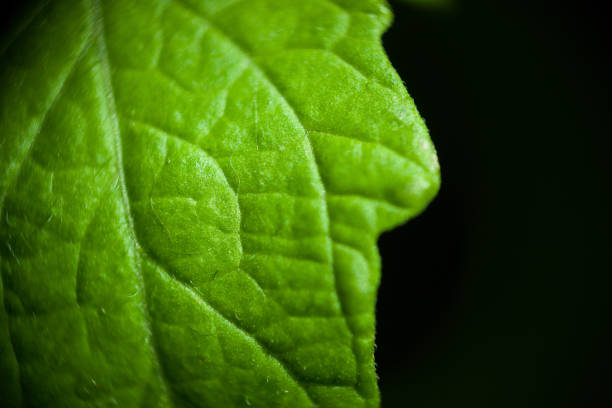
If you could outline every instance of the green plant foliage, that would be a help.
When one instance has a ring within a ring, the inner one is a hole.
[[[5,43],[0,62],[0,249],[2,280],[0,323],[0,390],[3,406],[58,407],[346,407],[377,406],[379,401],[373,357],[375,297],[381,266],[375,243],[379,234],[419,213],[436,193],[440,182],[436,155],[423,122],[381,47],[380,36],[391,20],[390,10],[380,0],[180,0],[176,1],[56,0],[38,4]]]

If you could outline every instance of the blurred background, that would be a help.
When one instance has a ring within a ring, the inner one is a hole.
[[[378,305],[377,363],[384,407],[612,407],[611,310],[612,237],[611,218],[611,75],[609,14],[592,2],[403,0],[392,2],[396,20],[383,39],[390,57],[426,121],[439,154],[443,180],[440,194],[422,216],[380,238],[383,272]]]

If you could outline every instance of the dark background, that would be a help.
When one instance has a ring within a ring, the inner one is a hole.
[[[394,2],[395,22],[383,39],[389,55],[425,119],[439,154],[442,171],[442,187],[439,195],[422,216],[380,238],[383,272],[378,305],[377,360],[383,407],[612,407],[611,310],[610,303],[612,263],[610,138],[612,129],[610,113],[611,84],[610,35],[606,29],[611,16],[600,6],[584,1],[568,2],[467,0],[447,9],[426,8]]]

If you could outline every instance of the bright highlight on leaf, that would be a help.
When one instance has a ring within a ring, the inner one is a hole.
[[[373,357],[375,300],[381,266],[375,242],[379,234],[419,213],[436,193],[440,182],[436,154],[421,118],[382,50],[380,37],[392,17],[383,0],[138,0],[54,0],[39,3],[8,40],[0,58],[0,253],[2,280],[0,319],[0,390],[3,406],[60,407],[375,407],[379,401]]]

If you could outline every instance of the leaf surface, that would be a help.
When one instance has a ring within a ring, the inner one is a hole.
[[[1,271],[0,346],[1,392],[8,406],[65,407],[117,406],[124,407],[342,407],[377,406],[379,401],[373,357],[375,296],[381,267],[375,241],[380,233],[418,214],[435,194],[440,183],[436,155],[423,122],[384,53],[379,38],[392,16],[380,0],[214,0],[138,1],[58,0],[38,3],[0,49],[0,265]]]

